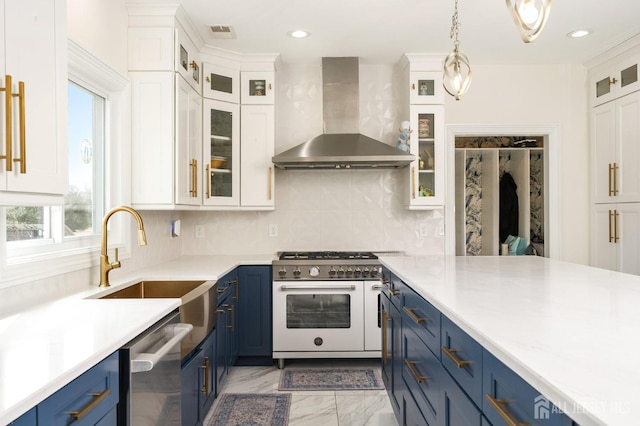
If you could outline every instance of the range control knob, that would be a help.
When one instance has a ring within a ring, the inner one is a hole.
[[[368,276],[370,271],[368,267],[365,267],[363,270],[363,276],[366,277]]]
[[[314,266],[310,268],[309,273],[311,277],[316,277],[320,274],[320,270],[319,267],[315,266]]]
[[[370,274],[373,277],[377,276],[379,272],[378,268],[375,268],[375,267],[371,269]]]
[[[358,277],[361,275],[362,271],[360,267],[356,267],[354,273],[355,276]]]
[[[337,273],[338,273],[339,276],[343,276],[345,273],[345,269],[342,267],[340,267]]]
[[[279,271],[278,272],[280,277],[284,277],[286,275],[286,271],[287,272],[285,267],[281,267]]]
[[[301,271],[299,267],[296,267],[293,272],[295,278],[296,277],[300,277],[301,273]]]
[[[348,267],[346,273],[347,276],[352,276],[354,271],[352,267]]]
[[[329,270],[329,275],[331,276],[335,276],[337,272],[337,271],[334,266],[331,266]]]

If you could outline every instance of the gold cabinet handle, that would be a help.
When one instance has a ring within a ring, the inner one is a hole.
[[[229,305],[225,308],[228,309],[226,310],[231,312],[231,325],[228,325],[227,328],[230,328],[233,333],[235,330],[234,324],[235,322],[235,306],[233,305]]]
[[[268,85],[268,89],[271,90],[273,89],[272,85],[270,82]]]
[[[227,289],[229,287],[221,287],[223,288],[218,288],[217,291],[218,294],[220,294],[224,293]]]
[[[205,377],[204,378],[204,382],[201,390],[203,394],[207,397],[208,397],[210,393],[209,388],[210,364],[209,358],[205,357],[204,361],[204,365],[200,367],[200,368],[204,370]]]
[[[90,412],[102,401],[110,395],[110,389],[106,389],[100,393],[90,393],[93,398],[91,402],[85,407],[79,411],[70,411],[69,413],[74,420],[75,421],[81,420],[85,416]]]
[[[209,84],[211,81],[210,77],[208,74],[205,78],[205,79]]]
[[[395,289],[391,289],[393,290],[390,290],[391,295],[394,296],[399,296],[400,294],[400,290]]]
[[[415,199],[416,197],[416,177],[415,166],[412,166],[411,171],[412,169],[412,177],[411,175],[412,183],[412,198]]]
[[[198,68],[198,66],[196,62],[194,61],[196,60],[192,60],[190,64],[190,67],[197,70]]]
[[[613,242],[613,236],[612,229],[613,219],[612,221],[613,216],[613,212],[612,210],[608,210],[608,217],[609,221],[608,225],[609,237],[609,243]]]
[[[504,421],[510,426],[531,426],[527,423],[521,423],[507,410],[508,400],[498,399],[494,398],[491,394],[486,394],[486,399],[490,404],[497,412]]]
[[[269,167],[268,170],[268,200],[272,200],[272,192],[273,178],[272,167]]]
[[[618,234],[617,220],[618,218],[619,212],[618,214],[617,210],[614,210],[613,221],[614,227],[613,238],[613,242],[616,243],[617,243],[619,239]]]
[[[388,357],[387,350],[387,324],[388,318],[387,314],[385,310],[382,310],[381,314],[382,318],[382,360],[383,364],[387,364]]]
[[[13,162],[20,163],[20,173],[25,175],[26,171],[26,128],[25,117],[26,113],[25,106],[25,89],[24,82],[20,81],[19,84],[19,90],[18,94],[14,94],[11,96],[17,96],[19,100],[19,120],[20,142],[19,157],[13,159]]]
[[[193,161],[194,163],[193,168],[194,190],[194,197],[198,197],[197,184],[198,171],[197,173],[198,164],[197,159],[194,159]]]
[[[416,86],[415,83],[412,83],[411,86],[411,90],[416,90]]]
[[[611,85],[614,84],[615,84],[619,81],[615,78],[610,78],[609,80],[609,84]]]
[[[409,369],[411,373],[417,382],[417,383],[421,383],[426,380],[429,379],[427,378],[429,377],[420,375],[415,366],[417,362],[415,361],[411,361],[406,358],[404,359],[405,363]]]
[[[206,188],[206,198],[210,198],[211,194],[211,178],[210,165],[207,165],[206,168],[206,175],[205,173],[207,185]]]
[[[612,172],[613,166],[612,168],[612,163],[609,163],[608,166],[608,180],[609,196],[611,196],[613,195],[612,182]]]
[[[426,321],[426,319],[421,317],[419,317],[413,312],[417,309],[411,308],[403,307],[403,310],[417,325]]]
[[[456,364],[457,368],[462,368],[466,365],[470,364],[470,361],[462,360],[456,355],[458,350],[447,348],[444,344],[441,348],[444,353]]]
[[[617,172],[618,168],[617,163],[613,163],[613,195],[616,196],[618,192],[617,185]]]
[[[12,77],[9,75],[5,75],[5,87],[0,89],[0,91],[5,91],[5,124],[6,122],[5,135],[6,139],[5,144],[5,155],[0,156],[0,159],[6,159],[6,171],[12,171],[12,142],[13,137],[12,130],[12,106],[13,102],[12,91]]]

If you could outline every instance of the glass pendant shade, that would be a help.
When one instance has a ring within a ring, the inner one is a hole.
[[[506,0],[507,6],[516,24],[522,39],[526,43],[534,42],[542,30],[548,18],[552,0]]]
[[[455,98],[456,100],[460,100],[470,87],[472,76],[469,60],[465,54],[459,51],[458,47],[456,46],[453,52],[448,55],[444,61],[443,82],[445,91]]]

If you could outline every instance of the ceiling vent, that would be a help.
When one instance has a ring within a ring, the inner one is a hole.
[[[210,27],[214,38],[223,39],[235,39],[235,32],[231,26],[215,25]]]

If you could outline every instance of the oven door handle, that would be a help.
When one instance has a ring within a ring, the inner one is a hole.
[[[356,289],[356,285],[347,285],[325,286],[318,286],[296,285],[281,285],[280,288],[282,291],[297,290],[342,290],[353,291]]]

